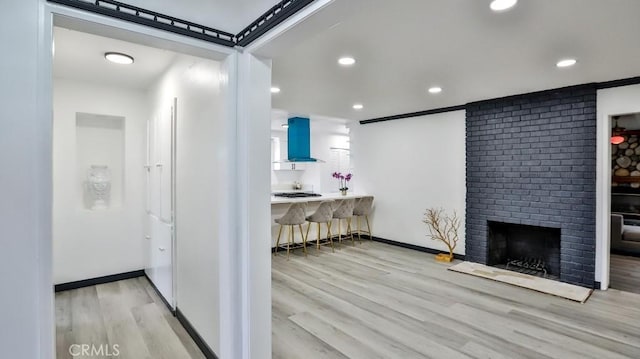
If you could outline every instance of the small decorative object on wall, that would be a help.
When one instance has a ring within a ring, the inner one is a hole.
[[[351,179],[353,174],[349,173],[345,175],[339,172],[334,172],[331,177],[338,179],[339,181],[339,189],[342,195],[346,195],[349,188],[348,189],[347,184]]]
[[[427,225],[429,232],[428,236],[434,240],[442,241],[446,245],[449,250],[448,254],[443,253],[436,255],[436,260],[443,262],[451,262],[454,256],[453,252],[459,239],[458,232],[460,225],[460,219],[455,211],[453,211],[452,215],[449,215],[442,209],[431,208],[426,210],[423,222]]]
[[[109,203],[111,186],[111,178],[108,166],[102,165],[92,165],[88,171],[86,186],[87,194],[90,200],[90,210],[97,210],[106,209],[109,207]]]

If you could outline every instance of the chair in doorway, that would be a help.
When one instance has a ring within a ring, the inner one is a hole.
[[[342,229],[341,222],[343,219],[346,220],[347,226],[345,236],[351,236],[352,244],[355,245],[353,233],[351,233],[351,221],[353,216],[353,212],[355,204],[355,199],[345,199],[340,201],[337,207],[333,213],[333,219],[338,219],[338,235],[339,243],[343,242],[342,241]]]
[[[353,216],[356,218],[357,224],[357,232],[358,240],[362,241],[361,240],[361,234],[367,234],[371,240],[372,236],[371,231],[369,220],[369,216],[371,212],[373,204],[374,196],[366,196],[359,199],[355,205],[353,212]],[[367,226],[367,230],[361,229],[361,218],[364,217]]]
[[[306,246],[306,239],[302,230],[302,226],[306,221],[306,212],[307,202],[298,202],[296,203],[292,203],[285,214],[281,217],[275,220],[276,223],[280,225],[274,255],[277,255],[278,248],[280,247],[280,239],[284,226],[288,226],[289,230],[287,238],[287,243],[286,247],[287,251],[287,259],[289,259],[290,249],[294,244],[294,226],[298,226],[302,240],[302,246],[305,257],[307,255]]]
[[[322,201],[314,213],[306,218],[309,223],[306,233],[306,238],[308,241],[309,235],[309,231],[312,223],[317,223],[317,231],[316,250],[320,250],[321,240],[321,224],[325,223],[327,227],[327,241],[331,246],[333,252],[335,252],[334,245],[333,241],[331,237],[331,224],[333,217],[334,210],[333,212],[334,201]]]

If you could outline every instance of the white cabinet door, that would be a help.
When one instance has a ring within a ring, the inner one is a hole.
[[[157,112],[157,116],[150,120],[148,126],[148,165],[147,169],[148,177],[147,199],[148,207],[147,211],[148,259],[146,271],[148,276],[167,302],[174,306],[174,254],[175,242],[173,217],[174,209],[174,189],[175,175],[174,171],[175,155],[175,123],[176,99],[170,104]]]

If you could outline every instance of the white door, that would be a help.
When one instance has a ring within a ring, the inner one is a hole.
[[[167,302],[175,309],[174,294],[174,268],[175,228],[174,224],[175,192],[175,127],[177,98],[156,116],[148,122],[147,187],[147,223],[148,257],[146,272],[148,276]]]

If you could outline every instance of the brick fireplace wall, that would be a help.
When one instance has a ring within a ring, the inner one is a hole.
[[[561,229],[560,258],[560,281],[590,287],[594,287],[595,269],[596,144],[596,86],[584,85],[473,103],[466,105],[466,260],[487,264],[487,221],[493,221]]]

